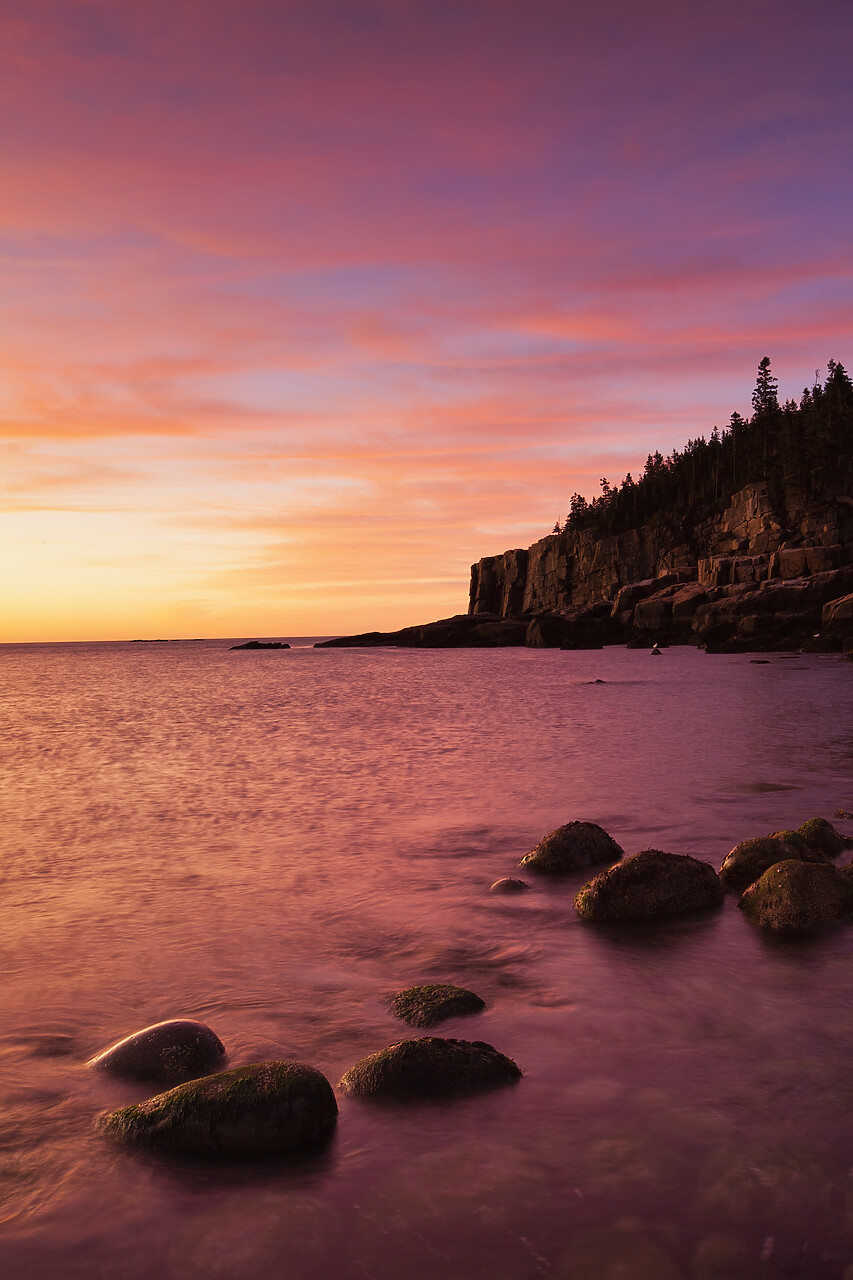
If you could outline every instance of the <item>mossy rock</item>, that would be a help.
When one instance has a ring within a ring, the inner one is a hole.
[[[772,833],[768,838],[780,841],[790,849],[789,858],[802,859],[803,855],[812,850],[811,846],[797,830],[787,829]]]
[[[623,850],[602,827],[594,823],[579,821],[574,821],[560,827],[546,835],[535,848],[525,855],[518,864],[547,874],[558,875],[567,874],[595,865],[615,862],[623,857]]]
[[[413,1027],[427,1028],[455,1015],[478,1013],[485,1008],[485,1003],[478,995],[464,988],[443,984],[430,984],[410,988],[395,994],[390,1001],[391,1008],[395,1015]]]
[[[502,894],[517,894],[529,890],[530,886],[524,881],[520,879],[511,877],[503,877],[492,884],[489,891],[493,893]]]
[[[575,909],[583,918],[599,922],[634,921],[720,906],[724,898],[724,890],[716,873],[711,865],[688,856],[649,849],[635,854],[597,876],[580,890],[574,901]]]
[[[853,886],[850,879],[832,865],[808,863],[797,860],[787,860],[778,863],[765,872],[743,895],[738,905],[747,917],[765,928],[784,931],[809,931],[836,923],[853,912]]]
[[[93,1069],[116,1075],[171,1082],[193,1079],[212,1071],[222,1064],[226,1049],[211,1028],[197,1021],[176,1019],[155,1024],[130,1035],[102,1051],[86,1064]]]
[[[797,833],[806,841],[810,848],[823,853],[831,858],[835,858],[847,848],[853,847],[853,840],[839,832],[829,821],[823,818],[816,817],[806,821],[797,829]]]
[[[145,1102],[100,1115],[95,1122],[100,1132],[124,1144],[152,1148],[162,1152],[226,1159],[250,1159],[281,1155],[320,1144],[330,1136],[337,1119],[337,1102],[328,1080],[315,1068],[295,1062],[272,1061],[245,1066],[182,1084]]]
[[[357,1062],[343,1077],[339,1087],[348,1095],[379,1099],[412,1100],[470,1093],[517,1082],[522,1074],[516,1063],[485,1042],[426,1037],[398,1042]]]
[[[802,840],[793,845],[779,835],[754,838],[742,841],[727,854],[720,870],[719,877],[726,891],[741,893],[757,880],[769,868],[779,862],[787,860],[798,860],[812,863],[831,864],[831,857],[809,847]]]

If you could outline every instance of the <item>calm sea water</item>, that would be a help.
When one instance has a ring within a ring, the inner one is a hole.
[[[850,1280],[853,1257],[853,927],[787,946],[760,936],[735,909],[651,926],[601,929],[580,921],[571,906],[583,875],[504,900],[486,892],[547,830],[577,817],[601,822],[629,853],[651,845],[719,862],[736,841],[853,806],[853,666],[832,656],[774,657],[766,664],[673,648],[654,661],[644,652],[318,650],[230,653],[226,641],[190,644],[7,646],[0,649],[3,775],[0,916],[0,1271],[4,1277],[238,1279],[249,1277],[636,1280],[803,1276]],[[114,1039],[167,1016],[205,1019],[226,1042],[231,1066],[281,1056],[313,1063],[335,1083],[356,1059],[409,1033],[382,1005],[383,994],[424,980],[461,983],[485,997],[486,1012],[444,1024],[439,1033],[487,1040],[517,1060],[526,1076],[516,1088],[449,1103],[389,1109],[341,1098],[337,1136],[324,1155],[296,1162],[226,1169],[145,1159],[109,1146],[92,1129],[95,1114],[152,1092],[86,1072],[84,1060]]]

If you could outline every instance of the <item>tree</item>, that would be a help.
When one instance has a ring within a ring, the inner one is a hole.
[[[755,388],[752,395],[752,403],[755,415],[760,416],[776,412],[779,408],[777,396],[778,382],[772,375],[770,358],[765,356],[759,363]]]

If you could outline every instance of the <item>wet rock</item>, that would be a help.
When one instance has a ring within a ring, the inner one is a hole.
[[[193,1020],[177,1019],[154,1024],[123,1039],[104,1050],[88,1062],[88,1067],[117,1075],[152,1079],[166,1082],[192,1079],[214,1070],[221,1065],[225,1052],[223,1044],[208,1025]]]
[[[523,857],[518,864],[548,874],[567,874],[594,865],[617,861],[623,857],[623,850],[599,825],[589,822],[573,821],[551,832],[532,850]]]
[[[398,1042],[357,1062],[343,1077],[339,1087],[348,1095],[381,1099],[408,1100],[469,1093],[517,1082],[522,1074],[516,1063],[485,1042],[426,1037]]]
[[[828,820],[818,817],[807,820],[797,829],[797,833],[804,839],[811,849],[821,852],[832,858],[836,857],[844,850],[853,846],[853,840],[837,831]]]
[[[813,850],[798,830],[786,829],[771,834],[769,838],[781,841],[791,850],[790,857],[802,860],[809,860],[804,856]]]
[[[143,1103],[100,1115],[95,1123],[100,1132],[126,1145],[148,1147],[164,1152],[225,1159],[250,1159],[284,1154],[317,1145],[329,1137],[337,1120],[337,1104],[330,1084],[318,1070],[300,1063],[274,1061],[246,1066],[182,1084]]]
[[[806,862],[831,864],[831,860],[827,855],[798,843],[791,843],[780,835],[754,838],[740,842],[726,855],[719,873],[719,878],[727,892],[741,893],[756,881],[768,869],[780,862],[793,859]]]
[[[600,922],[632,921],[720,906],[724,898],[724,889],[711,865],[686,855],[680,855],[649,849],[632,856],[594,878],[579,891],[574,902],[575,910],[584,918]]]
[[[523,880],[511,877],[504,877],[493,883],[490,887],[490,892],[502,894],[515,894],[527,891],[530,886]]]
[[[430,1027],[452,1016],[476,1013],[485,1008],[485,1003],[478,995],[464,988],[445,984],[429,984],[410,988],[395,994],[390,1001],[393,1013],[411,1026],[423,1028]]]
[[[853,883],[833,865],[812,864],[797,860],[787,860],[776,864],[767,871],[745,892],[738,905],[747,917],[764,928],[786,931],[808,931],[836,923],[853,912]]]

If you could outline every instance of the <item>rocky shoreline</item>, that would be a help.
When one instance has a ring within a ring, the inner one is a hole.
[[[589,530],[556,532],[526,550],[518,549],[482,559],[472,566],[468,613],[394,632],[373,632],[321,642],[315,647],[499,647],[517,645],[539,648],[588,649],[617,644],[641,648],[662,645],[691,644],[714,653],[801,651],[853,654],[853,502],[848,478],[816,508],[780,510],[772,503],[765,485],[749,485],[732,497],[730,507],[718,517],[688,528],[663,521],[607,538]]]
[[[517,865],[536,875],[558,880],[603,867],[571,896],[574,912],[591,926],[613,927],[720,910],[728,894],[737,894],[739,911],[765,932],[804,937],[853,919],[853,864],[837,868],[835,860],[853,841],[824,818],[811,818],[800,827],[742,841],[726,855],[719,873],[707,861],[650,848],[628,856],[604,829],[589,821],[572,821],[546,835]],[[324,1074],[309,1064],[287,1060],[257,1062],[222,1070],[226,1048],[209,1025],[176,1018],[137,1031],[97,1054],[86,1066],[99,1073],[171,1085],[165,1092],[96,1116],[96,1130],[122,1146],[217,1161],[281,1158],[326,1145],[339,1122],[336,1092]],[[346,1098],[401,1104],[450,1098],[513,1085],[524,1077],[517,1063],[485,1041],[426,1036],[396,1041],[360,1059],[341,1077],[336,1090]],[[449,1018],[478,1015],[488,1007],[478,994],[457,986],[435,983],[407,988],[383,999],[390,1013],[421,1031]],[[524,881],[504,880],[492,885],[491,892],[509,884],[526,887]]]

